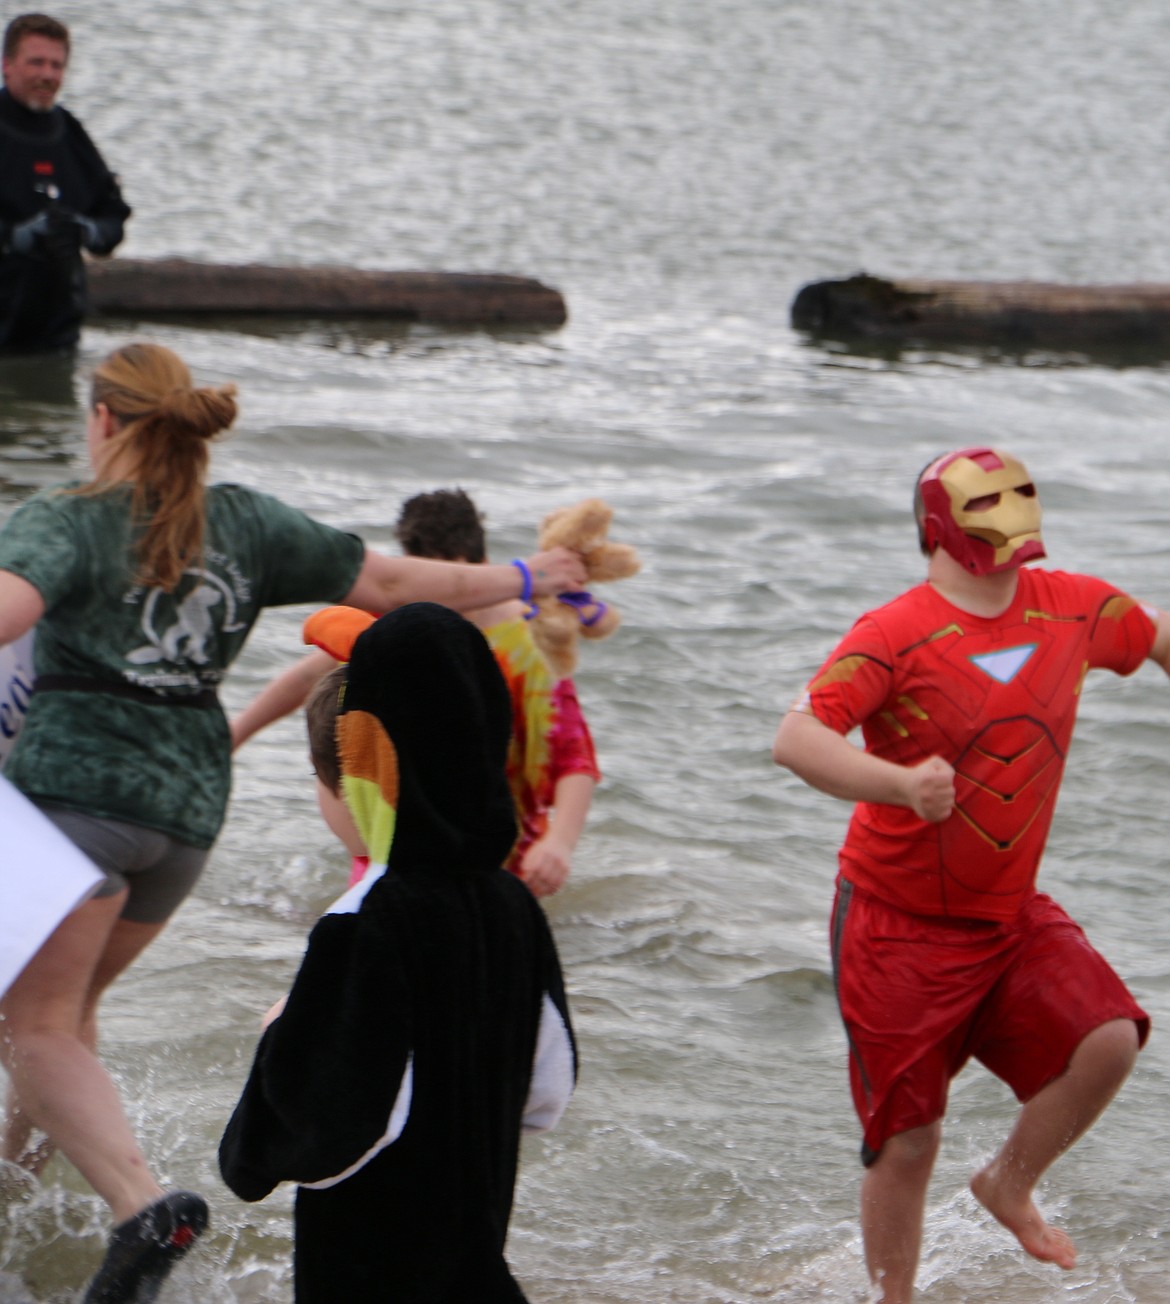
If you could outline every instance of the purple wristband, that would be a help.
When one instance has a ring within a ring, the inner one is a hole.
[[[595,598],[589,591],[567,591],[558,595],[558,601],[575,609],[582,627],[590,628],[598,623],[608,612],[608,605],[600,599]],[[588,614],[590,608],[595,609]]]
[[[528,605],[532,603],[533,589],[531,572],[526,562],[520,559],[513,559],[510,564],[519,570],[522,578],[522,590],[520,596],[521,601]]]

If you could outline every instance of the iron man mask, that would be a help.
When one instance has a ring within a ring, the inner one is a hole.
[[[1022,462],[993,448],[977,447],[946,454],[924,470],[918,485],[922,508],[920,526],[927,553],[940,546],[973,575],[986,575],[1008,570],[1046,555],[1040,535],[1041,508],[1037,492]]]

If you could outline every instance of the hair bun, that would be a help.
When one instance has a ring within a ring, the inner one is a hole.
[[[196,388],[189,385],[175,386],[160,398],[157,412],[160,417],[198,438],[209,439],[230,426],[235,420],[238,410],[235,399],[236,385],[226,384],[221,386]]]

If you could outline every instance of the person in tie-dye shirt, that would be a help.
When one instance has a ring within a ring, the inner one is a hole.
[[[486,635],[510,689],[513,703],[513,734],[508,760],[508,777],[520,821],[520,836],[507,864],[540,896],[556,892],[568,876],[574,851],[585,822],[596,782],[600,779],[592,739],[571,679],[555,680],[532,637],[522,601],[502,602],[465,613]],[[478,563],[487,562],[484,522],[472,499],[460,488],[416,495],[403,504],[395,533],[406,555]]]
[[[539,896],[551,895],[565,883],[600,774],[592,739],[571,679],[556,680],[534,643],[522,601],[514,599],[463,613],[484,632],[508,685],[513,705],[513,732],[506,771],[518,815],[519,835],[506,864]],[[439,490],[414,496],[403,505],[395,531],[404,552],[411,556],[486,563],[486,539],[483,521],[472,499],[462,490]],[[337,658],[319,649],[277,678],[232,723],[233,743],[237,747],[262,727],[302,706],[320,678],[335,666]],[[336,804],[336,795],[319,775],[318,794],[324,811]],[[363,874],[367,862],[352,841],[346,841],[354,857],[353,882]]]

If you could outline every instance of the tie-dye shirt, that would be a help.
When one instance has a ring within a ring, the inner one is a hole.
[[[507,775],[520,823],[519,837],[506,866],[517,873],[524,854],[547,831],[558,780],[569,774],[585,774],[596,780],[600,779],[593,743],[571,679],[556,681],[533,641],[529,625],[521,618],[510,618],[483,630],[509,687],[513,708],[513,732],[507,760]]]

